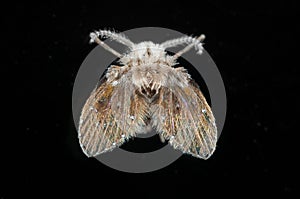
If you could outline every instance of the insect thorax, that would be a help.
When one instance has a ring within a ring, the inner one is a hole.
[[[127,74],[131,76],[132,83],[137,87],[139,92],[149,99],[153,97],[158,93],[161,86],[165,86],[167,79],[167,75],[171,69],[173,70],[172,66],[176,64],[176,60],[171,56],[166,53],[165,49],[158,44],[154,44],[153,42],[142,42],[137,44],[127,53],[119,60],[122,64],[130,68],[130,72]]]

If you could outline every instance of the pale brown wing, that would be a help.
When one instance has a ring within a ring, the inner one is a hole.
[[[168,87],[162,87],[159,94],[159,99],[151,106],[152,116],[152,126],[157,129],[163,139],[169,140],[169,144],[175,148],[199,158],[206,159],[210,157],[215,150],[217,138],[217,130],[214,117],[212,113],[211,109],[207,103],[205,98],[199,89],[198,86],[189,79],[188,83],[181,82],[175,83],[174,81],[169,84]]]
[[[142,97],[136,94],[136,89],[130,80],[130,76],[125,75],[119,76],[115,75],[115,78],[108,77],[109,81],[105,78],[100,85],[93,91],[83,107],[80,119],[79,130],[79,139],[82,149],[87,156],[94,156],[110,150],[122,144],[131,137],[136,135],[145,125],[148,110],[148,105]]]

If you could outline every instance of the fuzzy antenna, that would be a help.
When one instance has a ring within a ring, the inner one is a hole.
[[[132,49],[133,48],[135,44],[128,39],[123,35],[119,33],[117,33],[107,30],[99,30],[101,31],[97,31],[90,33],[90,43],[95,42],[101,46],[108,51],[120,58],[122,57],[122,54],[121,54],[110,47],[98,38],[99,36],[103,38],[109,38],[118,42]]]
[[[203,50],[202,44],[203,45],[202,41],[205,39],[205,35],[202,34],[197,38],[186,36],[179,38],[167,41],[162,43],[163,44],[159,45],[165,49],[168,48],[173,47],[184,44],[189,44],[185,48],[175,54],[173,57],[176,59],[182,55],[183,54],[187,52],[193,47],[196,49],[198,54],[202,54]]]

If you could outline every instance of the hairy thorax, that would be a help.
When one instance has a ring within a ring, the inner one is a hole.
[[[159,92],[159,90],[162,86],[166,86],[167,82],[167,74],[171,73],[172,68],[166,65],[152,64],[150,65],[144,65],[140,67],[136,66],[132,68],[132,81],[133,83],[144,96],[148,98],[151,98]]]
[[[124,65],[121,70],[123,74],[127,73],[127,69],[131,68],[130,69],[130,73],[126,75],[129,76],[133,83],[141,94],[150,99],[156,95],[161,87],[167,85],[168,75],[173,72],[174,68],[172,68],[176,63],[172,56],[167,55],[165,50],[158,45],[151,42],[142,42],[134,47],[130,52],[120,59],[120,64]]]

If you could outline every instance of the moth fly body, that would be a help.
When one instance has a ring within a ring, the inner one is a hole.
[[[79,139],[80,145],[83,151],[89,158],[111,150],[121,145],[127,140],[135,136],[140,133],[145,133],[151,129],[155,129],[158,133],[162,141],[167,140],[171,146],[183,152],[199,158],[206,159],[210,157],[216,148],[217,136],[217,129],[215,124],[215,120],[210,107],[198,86],[193,80],[184,67],[176,67],[178,58],[185,53],[194,47],[199,55],[203,52],[203,44],[204,34],[197,38],[186,36],[169,40],[159,44],[148,41],[137,43],[130,41],[125,35],[107,30],[99,30],[90,34],[91,42],[95,42],[105,49],[118,57],[120,65],[111,65],[101,80],[99,85],[93,90],[82,109],[79,125]],[[128,52],[123,54],[116,51],[102,41],[103,38],[109,38],[128,47]],[[187,46],[173,55],[168,55],[166,49],[184,44]]]

